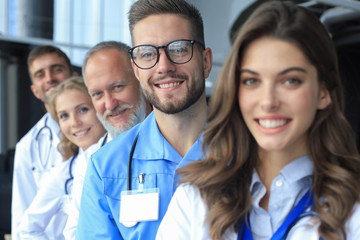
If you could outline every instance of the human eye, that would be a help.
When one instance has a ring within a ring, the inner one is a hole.
[[[247,86],[252,87],[250,86],[254,86],[258,84],[259,84],[259,80],[258,80],[255,78],[242,78],[241,80],[241,84]]]
[[[55,72],[60,73],[58,72],[63,72],[64,70],[64,68],[60,66],[56,67],[52,70]]]
[[[59,120],[64,120],[68,118],[69,117],[67,113],[59,113],[58,116]]]
[[[122,84],[117,84],[113,86],[113,90],[116,91],[122,90],[121,89],[125,86]]]
[[[79,110],[80,113],[85,113],[89,111],[89,108],[84,106],[82,107],[80,107]]]
[[[39,72],[35,74],[34,77],[36,79],[42,79],[44,77],[44,73],[43,72]]]
[[[90,95],[92,99],[96,100],[100,98],[101,98],[102,94],[102,92],[98,91],[94,92],[91,92]]]
[[[150,46],[141,46],[143,47],[139,47],[139,48],[136,55],[141,60],[148,61],[152,60],[157,57],[157,53],[154,47]]]
[[[303,81],[300,79],[296,77],[288,77],[284,79],[284,84],[285,86],[294,87],[299,86]]]
[[[189,43],[188,43],[184,41],[178,41],[171,43],[168,47],[168,51],[170,55],[177,56],[181,56],[186,55],[189,51],[190,48]]]
[[[300,84],[301,82],[302,81],[296,78],[289,78],[285,80],[285,84],[289,85]]]

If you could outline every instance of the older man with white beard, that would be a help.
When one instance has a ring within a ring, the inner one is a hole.
[[[134,74],[128,52],[129,46],[120,42],[110,41],[106,41],[96,45],[87,52],[83,66],[83,75],[99,119],[109,134],[104,136],[94,148],[100,147],[111,139],[116,137],[121,133],[131,128],[145,119],[152,109],[149,103],[145,100],[139,83]],[[82,172],[74,174],[74,183],[72,196],[73,208],[73,214],[69,216],[64,232],[65,239],[75,239],[76,228],[80,207],[81,194],[87,163],[85,162]]]

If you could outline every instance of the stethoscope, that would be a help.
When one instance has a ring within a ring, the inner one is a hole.
[[[67,195],[71,194],[70,193],[68,186],[71,182],[73,180],[72,167],[74,160],[74,158],[75,160],[78,154],[78,151],[72,158],[70,161],[69,168],[69,177],[65,182],[65,187],[64,185],[65,190],[65,194]]]
[[[130,152],[128,161],[128,165],[127,180],[127,190],[130,191],[131,191],[131,170],[132,160],[135,148],[136,147],[139,134],[139,132],[138,132],[134,141],[133,142]]]
[[[69,177],[65,182],[64,187],[66,196],[67,195],[71,194],[70,193],[69,189],[69,185],[74,178],[72,172],[72,167],[73,163],[76,158],[78,154],[78,151],[72,158],[70,161],[69,168],[68,173],[69,171]],[[104,146],[104,144],[105,144],[107,140],[108,134],[106,134],[100,147]]]
[[[36,150],[35,150],[39,164],[44,170],[47,165],[50,157],[50,156],[52,145],[53,140],[53,136],[52,132],[50,128],[47,124],[48,119],[48,115],[45,119],[45,122],[43,127],[41,127],[35,137],[35,140],[36,146],[34,147],[38,149]],[[41,158],[41,151],[39,141],[39,137],[43,131],[48,131],[49,133],[49,145],[47,154],[45,154],[46,158],[45,157],[45,161],[43,161],[44,159]],[[37,169],[33,163],[32,170],[34,171]]]
[[[292,228],[298,222],[303,218],[311,216],[315,216],[318,217],[318,214],[314,210],[313,193],[309,189],[304,196],[303,196],[299,202],[292,210],[285,219],[281,226],[279,228],[274,234],[271,238],[271,240],[285,240]],[[249,221],[246,225],[244,220],[240,224],[238,234],[238,240],[251,240],[253,239],[251,230],[251,226]],[[323,240],[321,236],[319,240]],[[249,220],[249,213],[247,219]],[[310,210],[308,210],[309,208],[310,206]]]

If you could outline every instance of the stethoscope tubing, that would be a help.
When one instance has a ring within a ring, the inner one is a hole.
[[[69,177],[65,182],[64,189],[65,187],[65,194],[69,196],[68,185],[74,178],[72,172],[72,167],[73,163],[79,152],[77,152],[72,158],[70,161],[69,168]],[[107,136],[105,136],[103,141],[101,145],[101,148],[105,144],[107,140],[108,134],[105,135]]]
[[[52,146],[53,140],[53,134],[51,129],[48,125],[47,123],[48,121],[48,115],[45,119],[44,126],[40,128],[35,137],[35,141],[36,145],[35,148],[38,148],[34,150],[37,154],[37,159],[39,162],[39,167],[42,167],[42,169],[45,169],[47,165],[50,158],[50,154]],[[40,134],[45,130],[47,130],[48,131],[50,136],[49,137],[50,143],[49,141],[49,146],[46,159],[44,162],[41,158],[41,155],[39,142],[39,138]],[[36,170],[35,166],[33,163],[32,169],[33,171]]]
[[[68,195],[69,195],[68,186],[69,183],[71,183],[69,182],[73,180],[72,167],[74,161],[78,154],[78,151],[72,158],[70,161],[69,168],[69,177],[65,182],[64,189],[65,187],[65,194]]]
[[[128,165],[127,180],[127,190],[130,191],[131,191],[131,176],[132,160],[135,148],[136,147],[139,134],[139,132],[138,132],[134,141],[131,148],[128,161]]]

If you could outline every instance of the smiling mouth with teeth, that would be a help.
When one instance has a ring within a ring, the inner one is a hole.
[[[75,136],[81,136],[87,133],[89,130],[88,129],[86,130],[72,134]]]
[[[265,120],[258,120],[259,125],[265,128],[276,128],[281,127],[289,123],[291,121],[289,120],[284,120],[286,119],[278,120],[273,120],[267,119]]]
[[[156,85],[160,88],[168,88],[180,85],[181,82],[171,82],[173,83],[168,83],[158,84]]]

